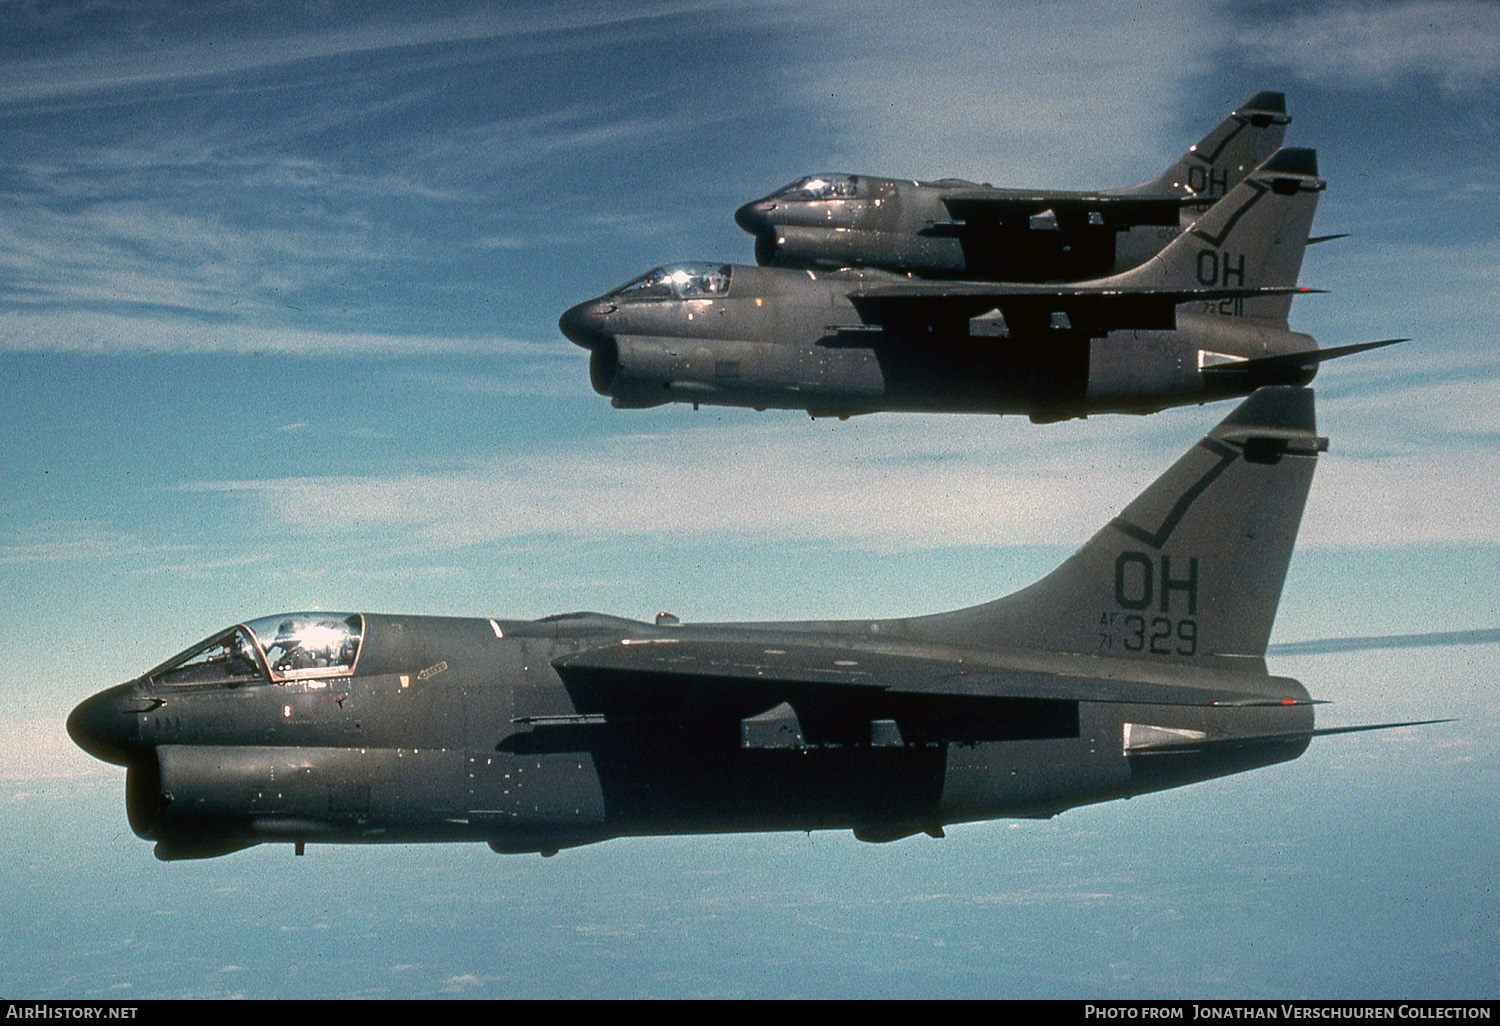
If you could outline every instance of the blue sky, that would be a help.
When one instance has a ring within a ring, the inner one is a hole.
[[[664,608],[692,620],[900,615],[975,603],[1028,583],[1099,525],[1228,408],[1035,427],[1023,420],[882,416],[818,423],[793,413],[705,410],[614,411],[587,386],[586,355],[557,333],[559,311],[655,265],[682,259],[753,260],[731,211],[807,171],[834,170],[1065,188],[1119,187],[1151,177],[1236,105],[1263,88],[1287,92],[1291,145],[1315,146],[1328,184],[1314,230],[1351,236],[1310,250],[1302,282],[1330,292],[1297,300],[1291,323],[1329,346],[1404,335],[1415,341],[1330,365],[1318,381],[1320,427],[1334,445],[1320,468],[1274,640],[1500,627],[1500,372],[1493,300],[1500,282],[1500,8],[1476,0],[1370,3],[992,3],[284,4],[246,3],[17,3],[0,7],[0,688],[0,777],[37,803],[55,786],[118,788],[119,773],[74,751],[61,727],[70,706],[232,622],[300,607],[527,617],[581,607],[646,618]],[[1334,700],[1327,722],[1460,714],[1441,760],[1417,741],[1329,740],[1281,778],[1294,793],[1328,765],[1358,777],[1359,759],[1470,797],[1497,781],[1492,646],[1291,658],[1272,666]],[[100,859],[150,861],[115,800],[85,851]],[[1494,992],[1494,957],[1463,962],[1455,978]],[[1493,893],[1466,927],[1494,941]],[[1484,806],[1449,824],[1471,839]],[[1141,807],[1108,813],[1127,831]],[[1244,778],[1250,796],[1277,770]]]

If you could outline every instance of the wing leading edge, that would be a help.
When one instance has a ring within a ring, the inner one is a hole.
[[[1090,677],[1078,674],[1000,668],[972,662],[878,649],[813,645],[770,636],[764,640],[656,637],[628,640],[560,657],[552,663],[566,684],[586,676],[599,685],[630,679],[632,690],[645,686],[727,686],[774,691],[790,687],[825,691],[831,695],[864,693],[922,698],[1029,699],[1193,706],[1234,706],[1311,704],[1299,687],[1275,677],[1252,678],[1263,687],[1221,688],[1156,681]]]
[[[1294,286],[1242,288],[1093,288],[1063,285],[1051,286],[915,283],[868,287],[852,291],[848,299],[866,323],[890,326],[937,325],[970,319],[998,310],[1014,336],[1061,331],[1100,336],[1119,330],[1170,330],[1176,327],[1178,306],[1189,303],[1309,294],[1319,290]]]

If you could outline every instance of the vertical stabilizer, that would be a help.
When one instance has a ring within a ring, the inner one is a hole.
[[[1254,393],[1052,574],[1018,593],[977,607],[905,621],[911,635],[936,642],[1004,648],[1014,647],[1133,659],[1246,666],[1246,659],[1261,667],[1319,451],[1327,446],[1315,433],[1313,391],[1297,387],[1267,387]]]
[[[1323,182],[1318,176],[1315,150],[1299,148],[1280,149],[1153,258],[1138,267],[1099,282],[1111,288],[1207,288],[1224,289],[1289,288],[1296,286]],[[1292,294],[1245,298],[1223,312],[1227,315],[1256,319],[1286,327]]]
[[[1139,185],[1117,191],[1121,195],[1153,194],[1212,200],[1224,196],[1282,145],[1287,125],[1291,120],[1286,113],[1285,95],[1279,92],[1265,91],[1257,94],[1234,112],[1158,176]]]

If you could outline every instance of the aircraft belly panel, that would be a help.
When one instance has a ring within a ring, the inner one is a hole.
[[[600,824],[606,820],[603,792],[591,752],[538,753],[522,756],[491,752],[471,752],[467,759],[468,816],[475,825],[487,830],[494,828],[514,828],[527,830],[554,825]]]
[[[1305,748],[1312,721],[1311,706],[1191,706],[1080,702],[1077,738],[991,742],[952,748],[941,799],[944,822],[1012,816],[1049,816],[1070,808],[1174,787],[1292,759]]]
[[[845,828],[871,823],[903,822],[914,819],[936,822],[947,748],[941,745],[885,749],[759,750],[720,749],[670,752],[653,745],[651,751],[624,745],[599,754],[600,779],[611,822],[625,833],[688,833],[756,830]]]
[[[1048,817],[1071,807],[1122,795],[1129,785],[1130,772],[1117,743],[1091,729],[1076,738],[981,743],[973,746],[955,746],[951,753],[942,798],[943,821],[949,822],[1006,817]]]
[[[1044,346],[1017,347],[990,339],[925,337],[892,333],[876,352],[887,390],[887,408],[927,412],[1031,413],[1061,409],[1076,410],[1083,400],[1088,376],[1088,340],[1079,338],[1061,339]]]
[[[1147,410],[1181,400],[1183,396],[1200,393],[1203,387],[1197,364],[1197,349],[1185,343],[1177,332],[1115,331],[1091,344],[1088,363],[1087,404],[1092,411]]]

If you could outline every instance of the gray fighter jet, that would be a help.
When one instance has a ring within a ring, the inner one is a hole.
[[[761,265],[815,268],[874,267],[926,277],[1032,282],[1102,277],[1138,265],[1161,248],[1280,147],[1288,121],[1283,93],[1262,91],[1238,109],[1161,174],[1137,186],[1094,193],[999,188],[956,179],[922,182],[841,173],[805,176],[769,196],[739,208],[736,223],[755,236],[756,261]]]
[[[589,350],[592,386],[624,409],[674,402],[804,410],[815,416],[847,416],[878,411],[1022,413],[1042,422],[1106,412],[1142,413],[1248,394],[1259,386],[1310,382],[1320,361],[1381,345],[1392,340],[1319,350],[1311,336],[1289,330],[1288,316],[1297,281],[1319,193],[1323,188],[1312,149],[1279,150],[1152,259],[1122,274],[1082,282],[1050,284],[923,280],[874,269],[822,271],[722,264],[687,264],[658,268],[600,297],[572,307],[559,318],[562,333]]]
[[[1310,390],[1284,387],[1257,391],[1050,576],[1014,595],[968,609],[900,620],[688,625],[662,614],[653,624],[584,612],[526,621],[314,612],[263,617],[223,630],[133,680],[86,699],[68,718],[68,732],[91,755],[126,766],[126,813],[131,827],[165,860],[217,856],[259,844],[484,841],[497,852],[543,852],[629,835],[850,828],[862,840],[885,841],[997,817],[1049,817],[1072,807],[1169,788],[1296,758],[1315,735],[1376,727],[1315,729],[1313,703],[1299,682],[1269,674],[1263,657],[1319,450]]]

